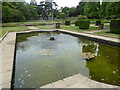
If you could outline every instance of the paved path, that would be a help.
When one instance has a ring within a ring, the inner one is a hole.
[[[97,30],[95,31],[83,31],[86,33],[92,33],[105,31],[111,31],[109,30]]]
[[[103,36],[90,34],[88,33],[78,32],[69,30],[59,29],[57,29],[63,32],[70,33],[75,34],[73,35],[78,35],[86,37],[89,37],[95,39],[107,41],[116,43],[120,43],[120,39],[116,38]]]
[[[33,26],[28,26],[29,29],[33,30],[40,29]]]
[[[13,68],[14,53],[15,43],[16,37],[16,33],[14,32],[10,32],[12,33],[8,33],[6,37],[4,38],[0,44],[0,51],[1,49],[0,58],[0,64],[1,62],[0,67],[3,67],[1,68],[0,69],[0,77],[3,77],[1,78],[0,78],[0,90],[1,90],[1,88],[10,88],[12,76]]]

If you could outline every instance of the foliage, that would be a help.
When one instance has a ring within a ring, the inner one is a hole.
[[[17,22],[31,20],[35,20],[40,18],[41,17],[47,17],[48,20],[48,17],[54,17],[54,19],[66,19],[68,17],[77,17],[79,15],[85,15],[83,16],[79,16],[80,20],[81,18],[85,19],[86,17],[84,16],[87,16],[89,18],[98,19],[102,18],[111,19],[115,19],[120,18],[120,12],[119,14],[120,8],[120,1],[118,2],[102,2],[102,4],[99,3],[101,2],[82,2],[82,1],[75,7],[62,7],[61,10],[57,10],[57,9],[52,7],[51,5],[54,5],[52,6],[57,7],[57,4],[55,2],[51,4],[51,3],[40,2],[40,5],[36,5],[36,2],[30,4],[23,2],[2,2],[2,22]],[[42,18],[45,19],[47,18]],[[47,7],[44,7],[45,6]],[[46,10],[48,11],[45,11]]]
[[[70,20],[66,20],[65,23],[65,25],[70,25]]]
[[[72,8],[67,7],[63,7],[65,8],[62,7],[61,9],[63,13],[64,13],[68,16],[66,17],[73,17],[77,16],[77,14],[76,7],[70,7]],[[78,13],[78,15],[79,15],[79,14]]]
[[[83,15],[79,15],[78,17],[78,21],[80,19],[87,19],[87,16]]]
[[[101,25],[101,21],[99,20],[97,20],[96,23],[96,25]]]
[[[63,12],[61,12],[59,15],[59,19],[64,19],[68,16]]]
[[[84,6],[86,2],[79,2],[79,3],[76,8],[76,14],[79,15],[84,15]]]
[[[118,20],[111,20],[110,27],[110,31],[114,33],[119,33],[120,35],[120,19]]]
[[[79,20],[78,23],[79,28],[82,29],[88,29],[90,25],[90,21],[88,20]]]
[[[37,12],[38,11],[40,10],[39,14],[38,12],[39,16],[41,15],[42,18],[45,19],[49,19],[53,17],[53,15],[54,17],[56,13],[55,10],[56,10],[58,5],[56,4],[57,3],[52,1],[54,0],[49,1],[51,2],[46,1],[42,1],[41,0],[40,5],[39,4],[37,10],[38,8]]]
[[[69,7],[65,7],[63,8],[62,6],[61,10],[62,8],[62,13],[66,14],[66,16],[69,16]]]
[[[2,5],[2,22],[17,22],[33,19],[35,19],[36,15],[37,17],[36,7],[33,6],[35,5],[30,5],[26,3],[22,2],[3,2]]]
[[[100,16],[99,15],[100,3],[98,2],[87,2],[86,4],[85,2],[84,9],[84,13],[87,17],[92,18],[99,18]]]
[[[94,52],[96,49],[96,44],[95,44],[91,43],[93,44],[88,44],[82,48],[83,52],[90,52],[94,53]]]
[[[79,22],[77,19],[75,22],[75,26],[78,26]]]
[[[120,18],[120,12],[119,14],[120,8],[120,1],[118,2],[103,2],[101,6],[100,4],[100,9],[99,13],[101,18],[109,18],[107,19],[112,18]]]
[[[120,8],[120,1],[118,2],[108,2],[106,6],[106,11],[105,9],[106,13],[106,17],[109,18],[115,18],[119,17],[120,19],[120,12],[119,14]]]
[[[76,8],[75,7],[71,7],[70,9],[69,7],[69,17],[73,17],[77,16]]]

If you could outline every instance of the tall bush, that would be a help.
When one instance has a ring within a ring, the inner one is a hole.
[[[101,21],[99,20],[97,20],[96,23],[96,25],[101,25]]]
[[[70,25],[70,20],[66,20],[65,23],[65,25]]]
[[[111,20],[110,25],[110,31],[113,33],[119,33],[120,35],[120,19],[116,19],[118,20]]]
[[[78,26],[79,22],[77,19],[75,22],[75,26]]]
[[[78,23],[79,28],[82,29],[88,29],[90,26],[90,21],[88,20],[79,20]]]

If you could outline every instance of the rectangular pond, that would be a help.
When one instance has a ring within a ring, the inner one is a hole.
[[[15,68],[14,82],[13,84],[14,88],[38,88],[49,83],[64,79],[64,78],[80,73],[85,76],[94,80],[105,83],[115,85],[120,85],[120,74],[118,74],[118,68],[119,70],[118,63],[118,57],[119,57],[118,53],[119,47],[114,46],[102,43],[89,40],[83,38],[77,37],[70,35],[57,32],[45,32],[43,33],[35,33],[23,34],[17,35],[16,51]],[[50,36],[55,38],[55,40],[50,40]]]

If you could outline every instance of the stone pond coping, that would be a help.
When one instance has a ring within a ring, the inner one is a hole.
[[[71,35],[81,36],[85,38],[92,39],[99,41],[103,40],[103,41],[114,45],[118,45],[120,43],[119,40],[119,39],[104,37],[88,34],[84,33],[80,33],[72,31],[65,30],[59,29],[55,30],[57,29],[43,29],[39,30],[23,31],[15,32],[11,32],[7,33],[4,37],[0,42],[0,64],[1,62],[0,67],[1,67],[0,70],[0,89],[3,88],[11,88],[11,82],[13,81],[13,77],[12,79],[14,73],[15,63],[15,48],[16,38],[16,34],[20,34],[36,32],[42,32],[55,31],[59,31],[64,33],[73,34]],[[66,78],[62,80],[60,80],[56,82],[43,86],[42,88],[50,88],[54,87],[52,88],[58,87],[58,88],[62,87],[75,88],[117,88],[118,86],[111,85],[98,82],[87,78],[88,77],[83,76],[80,74],[76,74],[76,75]]]

